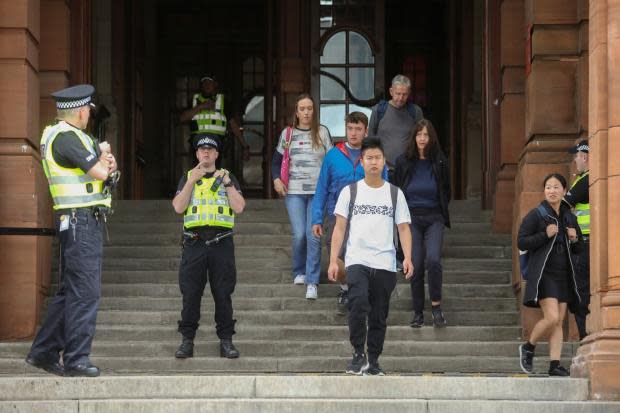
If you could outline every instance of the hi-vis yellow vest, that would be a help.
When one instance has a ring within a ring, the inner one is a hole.
[[[582,234],[586,235],[590,234],[590,207],[589,203],[577,203],[574,207],[577,220],[579,226],[581,230]],[[588,175],[590,171],[586,171],[578,176],[571,186],[571,189],[582,179]]]
[[[195,227],[206,226],[232,228],[234,227],[234,213],[229,204],[225,187],[221,184],[216,192],[209,190],[216,179],[212,177],[207,179],[203,178],[197,181],[193,188],[191,200],[185,212],[184,219],[184,227],[189,229]],[[191,173],[188,172],[188,179]]]
[[[215,106],[213,110],[202,110],[191,119],[197,123],[197,130],[192,131],[193,134],[202,133],[210,133],[218,135],[226,135],[227,119],[224,113],[224,95],[220,94],[216,94]],[[208,100],[201,95],[203,94],[195,94],[193,98],[193,107],[194,107]]]
[[[70,125],[63,120],[54,125],[47,126],[43,132],[41,140],[41,149],[43,169],[48,180],[51,195],[53,199],[55,210],[71,208],[77,208],[93,206],[111,206],[111,194],[103,194],[104,181],[95,179],[79,168],[66,168],[61,166],[54,160],[52,150],[54,142],[59,133],[66,132],[74,132],[88,151],[95,157],[97,156],[92,138],[81,130]]]

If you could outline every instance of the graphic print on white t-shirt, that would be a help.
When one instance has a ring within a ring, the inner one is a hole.
[[[351,219],[348,216],[349,212],[350,192],[348,185],[340,192],[334,213],[351,220],[346,249],[345,262],[346,267],[356,264],[360,264],[372,268],[396,272],[396,262],[394,240],[394,215],[389,183],[385,182],[383,186],[376,188],[369,187],[363,179],[357,183],[357,193]],[[399,189],[397,199],[395,215],[395,224],[408,223],[412,222],[403,192]]]

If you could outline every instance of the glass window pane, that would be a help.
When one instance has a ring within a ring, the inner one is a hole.
[[[371,107],[364,107],[352,104],[350,104],[349,107],[349,113],[357,111],[364,113],[368,118],[370,121],[370,117],[372,109]]]
[[[358,33],[354,32],[349,32],[349,63],[361,63],[374,64],[374,57],[370,46],[367,40],[363,36]]]
[[[349,74],[350,88],[351,92],[355,98],[363,100],[372,99],[374,96],[374,68],[349,68]]]
[[[244,122],[262,122],[264,114],[264,97],[259,95],[254,96],[246,106],[243,118]]]
[[[345,124],[344,120],[345,116],[345,104],[321,104],[320,113],[320,122],[328,128],[332,137],[339,137],[345,136]]]
[[[323,53],[321,57],[321,64],[339,64],[337,63],[345,64],[345,31],[340,31],[342,32],[335,33],[327,42],[324,48]]]
[[[320,80],[320,96],[321,100],[345,100],[345,90],[336,82],[332,79],[324,75],[321,75]],[[345,68],[322,68],[322,70],[331,73],[335,75],[339,78],[344,81],[345,79]]]

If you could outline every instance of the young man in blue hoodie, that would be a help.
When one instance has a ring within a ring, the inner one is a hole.
[[[318,237],[324,236],[323,224],[325,213],[327,213],[326,243],[329,252],[331,247],[331,238],[336,219],[334,212],[335,205],[341,190],[348,185],[364,178],[364,170],[360,162],[362,141],[367,136],[368,118],[363,112],[352,112],[345,117],[347,141],[338,143],[326,155],[323,161],[312,204],[312,227],[314,235]],[[338,298],[338,311],[345,314],[348,304],[348,288],[346,284],[341,284],[341,289]],[[387,179],[387,168],[384,172],[384,178]]]

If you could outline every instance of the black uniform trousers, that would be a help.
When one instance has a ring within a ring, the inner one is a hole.
[[[96,218],[91,208],[77,208],[74,216],[65,214],[56,214],[56,227],[60,243],[60,259],[58,264],[60,269],[59,289],[48,306],[47,315],[33,342],[29,355],[36,358],[58,361],[63,350],[63,361],[65,368],[72,368],[78,365],[90,363],[89,357],[95,332],[97,314],[101,293],[101,273],[103,250],[103,240],[102,231],[104,224],[101,218]]]
[[[350,342],[357,354],[363,354],[365,344],[367,344],[369,360],[376,361],[382,352],[385,338],[390,299],[392,293],[396,285],[396,273],[385,270],[376,269],[357,264],[346,267],[346,274],[349,291],[348,295],[349,299],[349,324]]]
[[[584,242],[583,247],[578,257],[576,268],[576,280],[578,293],[581,301],[575,306],[574,313],[576,323],[581,340],[586,337],[587,333],[586,328],[586,317],[589,312],[590,294],[590,273],[589,269],[590,265],[589,258],[589,242]]]
[[[194,339],[199,325],[201,301],[206,284],[209,283],[215,306],[214,320],[215,318],[217,336],[221,339],[230,339],[235,332],[234,327],[236,320],[233,319],[233,312],[231,295],[234,291],[236,283],[236,271],[233,238],[229,237],[223,239],[217,244],[206,246],[203,239],[185,240],[179,274],[179,284],[183,299],[183,307],[178,325],[178,331],[186,338]]]

